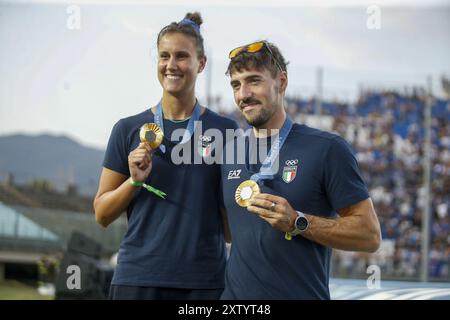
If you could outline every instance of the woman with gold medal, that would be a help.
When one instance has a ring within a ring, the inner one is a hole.
[[[157,38],[158,56],[157,76],[163,90],[162,98],[156,105],[138,114],[118,121],[113,128],[106,152],[97,195],[94,204],[97,222],[106,227],[126,211],[128,220],[128,229],[120,245],[118,260],[110,291],[110,299],[218,299],[224,287],[225,251],[224,237],[226,226],[220,208],[220,164],[175,163],[171,152],[177,145],[190,146],[193,152],[201,152],[203,157],[210,152],[210,139],[202,133],[211,128],[220,130],[225,135],[225,130],[238,128],[235,122],[219,115],[200,105],[196,98],[195,89],[197,75],[203,71],[206,61],[200,27],[202,20],[198,13],[188,14],[179,22],[173,22],[161,30]],[[196,137],[194,132],[200,122],[203,140]],[[173,138],[177,130],[184,130],[181,139]]]

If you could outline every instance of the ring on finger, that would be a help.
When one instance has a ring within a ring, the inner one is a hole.
[[[276,206],[276,203],[274,202],[272,202],[270,209],[270,211],[274,211]]]

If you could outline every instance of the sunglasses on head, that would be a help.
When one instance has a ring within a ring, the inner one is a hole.
[[[240,54],[244,52],[251,53],[255,53],[260,51],[265,48],[266,48],[269,53],[271,57],[275,62],[280,71],[283,71],[279,63],[273,54],[273,53],[269,45],[266,41],[259,41],[250,44],[238,47],[230,51],[229,55],[229,59],[231,60]]]

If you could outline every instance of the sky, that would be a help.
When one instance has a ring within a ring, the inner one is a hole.
[[[228,79],[224,74],[228,63],[227,54],[234,47],[261,39],[266,39],[276,44],[290,63],[288,67],[289,77],[288,95],[309,97],[316,92],[316,73],[319,66],[323,69],[324,98],[354,99],[360,85],[399,88],[406,85],[425,85],[427,76],[432,76],[434,93],[439,94],[439,79],[442,74],[450,76],[450,1],[294,1],[282,0],[191,2],[174,0],[164,1],[7,1],[0,0],[0,135],[22,133],[33,134],[48,133],[68,136],[87,146],[105,148],[112,126],[120,119],[143,111],[159,101],[162,91],[156,76],[156,37],[160,29],[173,21],[180,21],[186,12],[200,11],[205,21],[201,28],[208,60],[207,68],[198,78],[196,93],[201,102],[206,102],[207,74],[211,75],[211,95],[222,97],[221,107],[227,109],[235,108]],[[367,12],[371,3],[378,4],[380,15],[380,29],[369,29],[367,25],[373,11]],[[70,29],[67,25],[73,15],[69,5],[76,5],[80,12],[79,29]]]

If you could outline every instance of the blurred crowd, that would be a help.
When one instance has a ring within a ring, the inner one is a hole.
[[[335,250],[333,254],[333,276],[367,276],[366,271],[367,267],[374,264],[379,266],[383,278],[417,279],[420,275],[422,215],[424,211],[426,200],[424,184],[424,142],[425,136],[424,123],[427,98],[423,90],[417,89],[407,94],[393,91],[368,91],[361,93],[358,101],[354,103],[322,102],[322,115],[330,120],[329,130],[344,137],[353,147],[363,175],[376,209],[382,230],[383,242],[379,250],[373,254],[347,252]],[[429,264],[429,274],[432,279],[450,280],[450,114],[450,101],[432,98],[431,143],[431,206]],[[315,99],[307,100],[288,98],[286,102],[286,110],[296,121],[317,113],[317,105]],[[235,110],[230,116],[238,120],[242,126],[246,126],[245,122]]]

